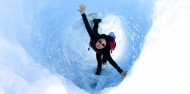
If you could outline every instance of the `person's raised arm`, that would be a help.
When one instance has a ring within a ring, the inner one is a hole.
[[[89,35],[91,39],[95,39],[96,35],[92,30],[90,26],[87,18],[85,12],[86,7],[82,4],[79,6],[81,8],[79,10],[82,16],[84,23],[84,24]]]
[[[86,7],[82,4],[79,6],[81,8],[79,10],[81,14],[84,14],[85,12]]]

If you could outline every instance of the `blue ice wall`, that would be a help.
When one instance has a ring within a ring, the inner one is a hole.
[[[103,19],[111,15],[118,18],[121,23],[120,27],[122,28],[125,38],[121,40],[124,45],[123,50],[120,54],[120,58],[116,60],[119,66],[126,71],[130,69],[133,64],[140,54],[143,46],[144,39],[150,28],[152,24],[151,16],[153,9],[154,4],[154,0],[96,0],[97,1],[89,0],[52,0],[25,0],[23,4],[24,17],[29,25],[30,28],[25,32],[23,32],[27,29],[21,29],[21,33],[17,35],[20,42],[25,49],[33,58],[44,66],[48,68],[52,73],[57,73],[62,75],[70,80],[79,87],[90,92],[95,92],[107,87],[115,86],[119,84],[122,80],[119,73],[108,63],[104,68],[103,75],[99,76],[94,75],[96,68],[96,63],[95,52],[87,50],[89,41],[89,37],[85,30],[80,14],[78,10],[80,4],[86,4],[86,13],[90,19],[92,15],[96,16],[96,15],[100,14]]]

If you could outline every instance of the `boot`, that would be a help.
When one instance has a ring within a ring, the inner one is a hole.
[[[97,70],[95,74],[98,75],[100,75],[101,69],[102,68],[97,68]]]
[[[93,19],[94,24],[95,23],[98,23],[98,25],[101,21],[101,19]]]

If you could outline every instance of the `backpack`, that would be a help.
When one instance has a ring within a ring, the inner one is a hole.
[[[111,54],[114,49],[115,49],[116,45],[115,38],[116,38],[114,33],[112,32],[110,32],[108,36],[110,37],[110,48]]]

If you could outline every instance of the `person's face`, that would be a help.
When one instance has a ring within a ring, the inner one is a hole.
[[[102,38],[98,40],[95,45],[97,49],[103,49],[106,45],[106,40]]]

